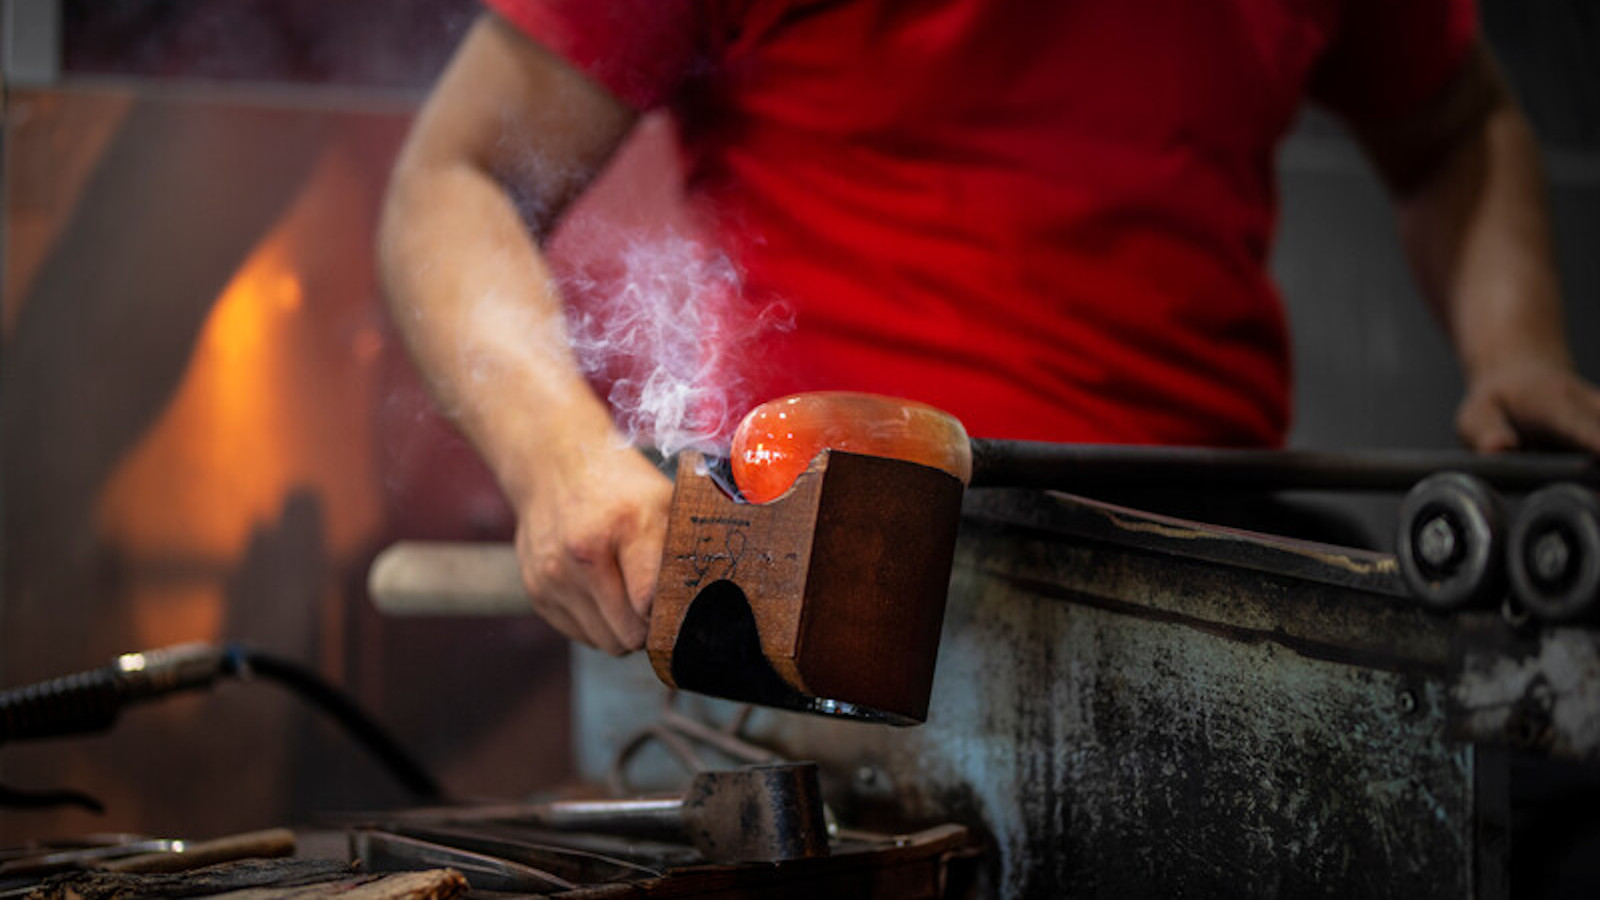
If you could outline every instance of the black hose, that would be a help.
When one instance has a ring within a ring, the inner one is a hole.
[[[241,677],[257,676],[278,682],[317,707],[344,728],[351,737],[376,757],[405,788],[420,801],[435,801],[443,798],[443,790],[437,780],[401,746],[399,742],[365,712],[347,695],[324,680],[311,669],[282,657],[230,644],[227,665],[231,673]]]
[[[375,756],[393,777],[421,802],[437,801],[444,795],[438,782],[400,743],[344,693],[309,668],[282,658],[233,643],[221,648],[209,645],[195,644],[121,656],[113,665],[0,692],[0,743],[100,732],[112,726],[125,705],[174,693],[209,686],[223,675],[245,678],[256,676],[280,683],[330,716],[359,744]],[[81,803],[80,796],[70,791],[30,792],[0,787],[0,806],[33,806]]]
[[[113,724],[126,700],[114,670],[108,667],[69,675],[0,693],[0,743],[61,735],[97,732],[109,728]]]

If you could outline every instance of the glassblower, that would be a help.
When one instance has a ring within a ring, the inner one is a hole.
[[[647,648],[656,674],[669,686],[769,706],[904,725],[925,721],[964,491],[969,488],[1035,488],[1089,495],[1132,489],[1187,493],[1296,490],[1405,492],[1389,569],[1397,569],[1417,602],[1440,611],[1493,605],[1510,593],[1526,611],[1546,622],[1590,618],[1600,605],[1600,465],[1588,456],[1561,454],[1480,455],[1463,452],[1355,452],[1066,444],[969,438],[958,419],[924,404],[865,394],[826,392],[783,397],[752,409],[735,431],[727,458],[685,451],[680,460]],[[396,613],[501,614],[531,611],[510,546],[401,544],[387,550],[373,565],[369,589],[379,608]],[[1498,492],[1528,493],[1512,517]]]

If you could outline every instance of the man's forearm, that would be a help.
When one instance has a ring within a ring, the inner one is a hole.
[[[533,488],[524,481],[542,468],[529,461],[563,452],[563,443],[609,435],[609,415],[585,384],[567,347],[560,305],[550,286],[550,275],[508,196],[490,174],[465,163],[408,166],[403,160],[396,172],[381,226],[380,264],[393,315],[441,405],[461,424],[515,499]]]
[[[631,127],[636,113],[495,16],[486,14],[473,28],[420,113],[393,173],[380,228],[380,267],[392,312],[433,392],[482,452],[515,502],[527,501],[531,480],[563,462],[562,454],[581,444],[612,438],[609,412],[587,387],[566,344],[562,308],[530,227],[540,236],[549,231],[569,199],[579,194]],[[512,199],[512,186],[538,209],[538,221],[526,222]]]
[[[1577,375],[1566,338],[1560,288],[1554,259],[1542,168],[1535,138],[1486,50],[1478,46],[1442,98],[1410,120],[1361,131],[1363,139],[1396,196],[1406,246],[1424,293],[1448,330],[1462,367],[1466,390],[1456,416],[1457,433],[1466,445],[1493,452],[1543,443],[1600,452],[1600,390]]]
[[[488,460],[518,513],[517,553],[533,607],[559,631],[613,653],[641,647],[662,550],[672,483],[621,440],[604,405],[586,383],[566,341],[564,312],[535,239],[548,233],[569,200],[580,193],[630,130],[638,115],[597,83],[490,13],[474,27],[419,115],[393,174],[381,225],[380,264],[393,315],[438,399]],[[529,200],[534,221],[525,223],[511,191]]]
[[[1523,360],[1541,359],[1554,365],[1571,366],[1565,338],[1559,286],[1555,273],[1543,178],[1537,146],[1526,120],[1509,98],[1502,97],[1470,132],[1463,136],[1428,174],[1399,199],[1402,228],[1408,250],[1424,293],[1449,331],[1469,382],[1479,374]]]

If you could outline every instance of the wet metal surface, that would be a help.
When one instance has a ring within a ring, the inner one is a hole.
[[[1063,535],[1057,526],[1075,514],[1048,494],[988,492],[966,509],[927,726],[893,729],[761,711],[749,733],[772,740],[790,755],[821,760],[840,816],[896,815],[910,821],[952,819],[980,827],[993,841],[985,894],[1003,897],[1221,896],[1502,897],[1504,845],[1483,840],[1503,810],[1498,757],[1446,739],[1452,621],[1392,596]],[[586,766],[601,768],[619,735],[653,714],[658,695],[638,663],[585,656],[578,663],[579,756]]]

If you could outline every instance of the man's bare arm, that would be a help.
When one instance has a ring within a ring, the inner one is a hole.
[[[1463,368],[1467,391],[1456,418],[1460,436],[1470,447],[1490,451],[1523,447],[1532,442],[1561,444],[1600,453],[1600,390],[1576,376],[1565,333],[1560,290],[1553,257],[1543,175],[1535,139],[1486,48],[1476,46],[1453,83],[1426,111],[1402,122],[1355,127],[1395,197],[1406,247],[1424,293],[1450,334]]]
[[[491,14],[478,21],[421,111],[394,170],[380,229],[379,262],[392,313],[436,396],[489,462],[518,512],[518,549],[525,580],[539,612],[567,635],[617,654],[641,646],[663,540],[670,482],[619,437],[604,404],[589,390],[567,345],[563,311],[537,243],[611,155],[637,119],[633,110]]]

